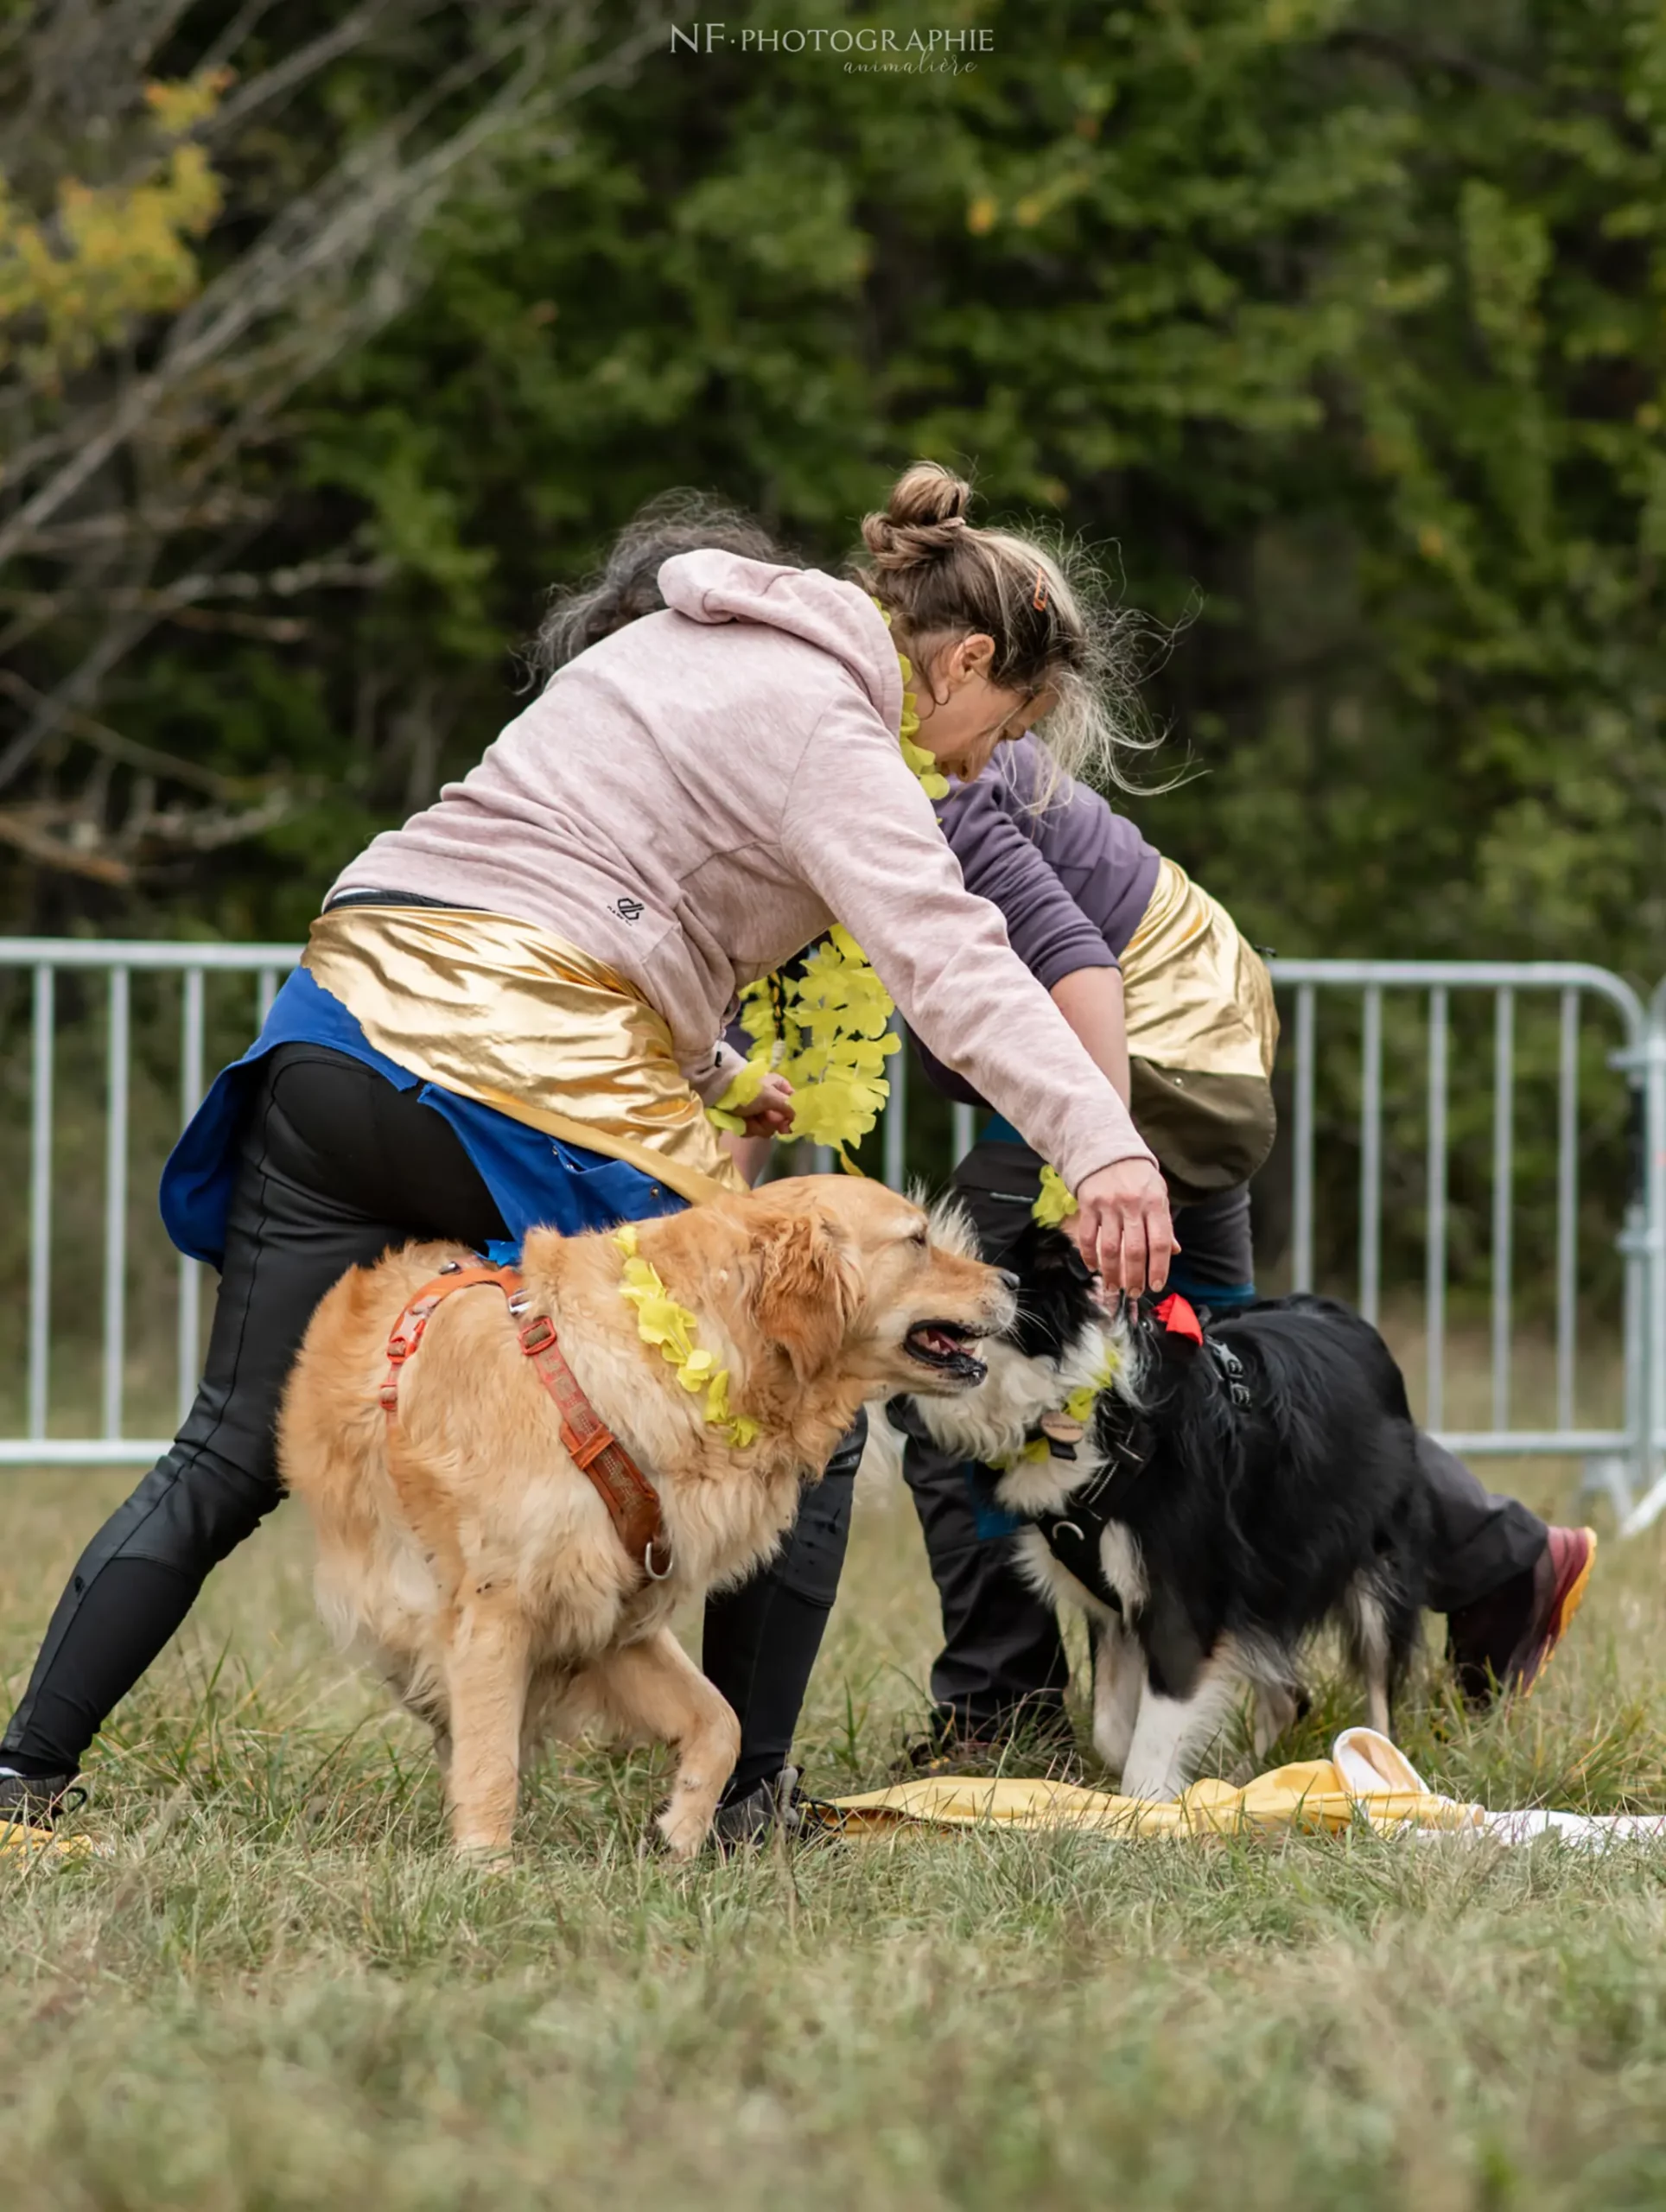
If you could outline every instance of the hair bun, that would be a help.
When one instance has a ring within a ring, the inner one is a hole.
[[[933,461],[914,463],[893,486],[885,512],[866,515],[862,524],[862,537],[878,569],[896,570],[939,558],[963,535],[972,493],[969,482]]]

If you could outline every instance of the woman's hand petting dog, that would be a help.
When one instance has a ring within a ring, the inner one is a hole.
[[[1149,1159],[1129,1158],[1098,1170],[1084,1178],[1075,1193],[1078,1210],[1065,1224],[1091,1270],[1100,1276],[1108,1290],[1124,1292],[1133,1297],[1164,1287],[1177,1246],[1172,1223],[1167,1190],[1160,1171]]]

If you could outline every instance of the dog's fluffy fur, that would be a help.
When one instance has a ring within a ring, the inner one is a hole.
[[[1082,1610],[1095,1629],[1094,1742],[1129,1795],[1167,1799],[1186,1786],[1243,1686],[1255,1688],[1257,1758],[1303,1709],[1297,1654],[1308,1633],[1334,1618],[1365,1687],[1370,1725],[1388,1730],[1392,1698],[1417,1637],[1428,1510],[1402,1376],[1378,1333],[1345,1306],[1313,1296],[1271,1300],[1209,1324],[1204,1345],[1167,1331],[1147,1311],[1113,1323],[1097,1302],[1087,1272],[1063,1234],[1031,1226],[1008,1260],[1021,1282],[1020,1318],[1006,1340],[985,1348],[989,1379],[954,1403],[919,1402],[916,1415],[940,1446],[988,1463],[1016,1452],[1072,1389],[1117,1367],[1073,1458],[1017,1459],[995,1485],[997,1501],[1027,1522],[1014,1541],[1025,1573],[1054,1606]],[[977,1249],[972,1224],[951,1205],[934,1215],[934,1232],[967,1253]]]
[[[639,1251],[697,1319],[698,1339],[729,1372],[732,1408],[760,1424],[755,1443],[728,1446],[657,1348],[645,1344],[620,1287],[622,1255],[607,1236],[529,1235],[521,1267],[534,1310],[550,1314],[578,1383],[657,1489],[675,1563],[666,1580],[645,1582],[594,1486],[563,1449],[556,1408],[520,1350],[502,1297],[487,1287],[461,1291],[440,1305],[400,1382],[397,1421],[391,1427],[378,1401],[390,1332],[407,1302],[460,1247],[414,1245],[347,1274],[318,1306],[289,1385],[280,1426],[281,1468],[316,1525],[320,1607],[342,1639],[367,1646],[398,1698],[433,1727],[460,1852],[496,1854],[510,1843],[522,1762],[540,1738],[598,1722],[676,1745],[678,1769],[658,1826],[671,1851],[684,1857],[700,1848],[737,1752],[739,1726],[727,1704],[684,1655],[667,1625],[676,1604],[744,1575],[773,1551],[793,1517],[801,1481],[816,1477],[865,1400],[900,1390],[956,1392],[983,1376],[968,1346],[1012,1323],[1014,1301],[1002,1277],[970,1255],[933,1245],[923,1211],[873,1182],[817,1177],[784,1182],[638,1226]]]

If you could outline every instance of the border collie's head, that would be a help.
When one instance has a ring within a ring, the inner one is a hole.
[[[1071,1239],[1061,1231],[1026,1220],[1019,1235],[998,1254],[983,1253],[969,1212],[954,1198],[944,1198],[931,1209],[932,1242],[968,1256],[982,1256],[1012,1270],[1020,1279],[1017,1318],[1010,1330],[979,1348],[989,1371],[984,1382],[952,1402],[915,1400],[919,1416],[938,1446],[983,1462],[997,1462],[1018,1451],[1043,1414],[1057,1411],[1068,1394],[1103,1377],[1109,1350],[1125,1356],[1126,1332],[1098,1302],[1092,1276]]]

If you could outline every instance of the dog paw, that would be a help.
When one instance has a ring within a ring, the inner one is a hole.
[[[674,1802],[663,1808],[654,1821],[664,1853],[674,1860],[685,1861],[696,1856],[703,1850],[711,1829],[711,1811],[703,1805],[679,1805]]]
[[[506,1844],[493,1842],[460,1842],[455,1847],[455,1856],[458,1866],[484,1875],[500,1876],[513,1871],[516,1862],[512,1847]]]

